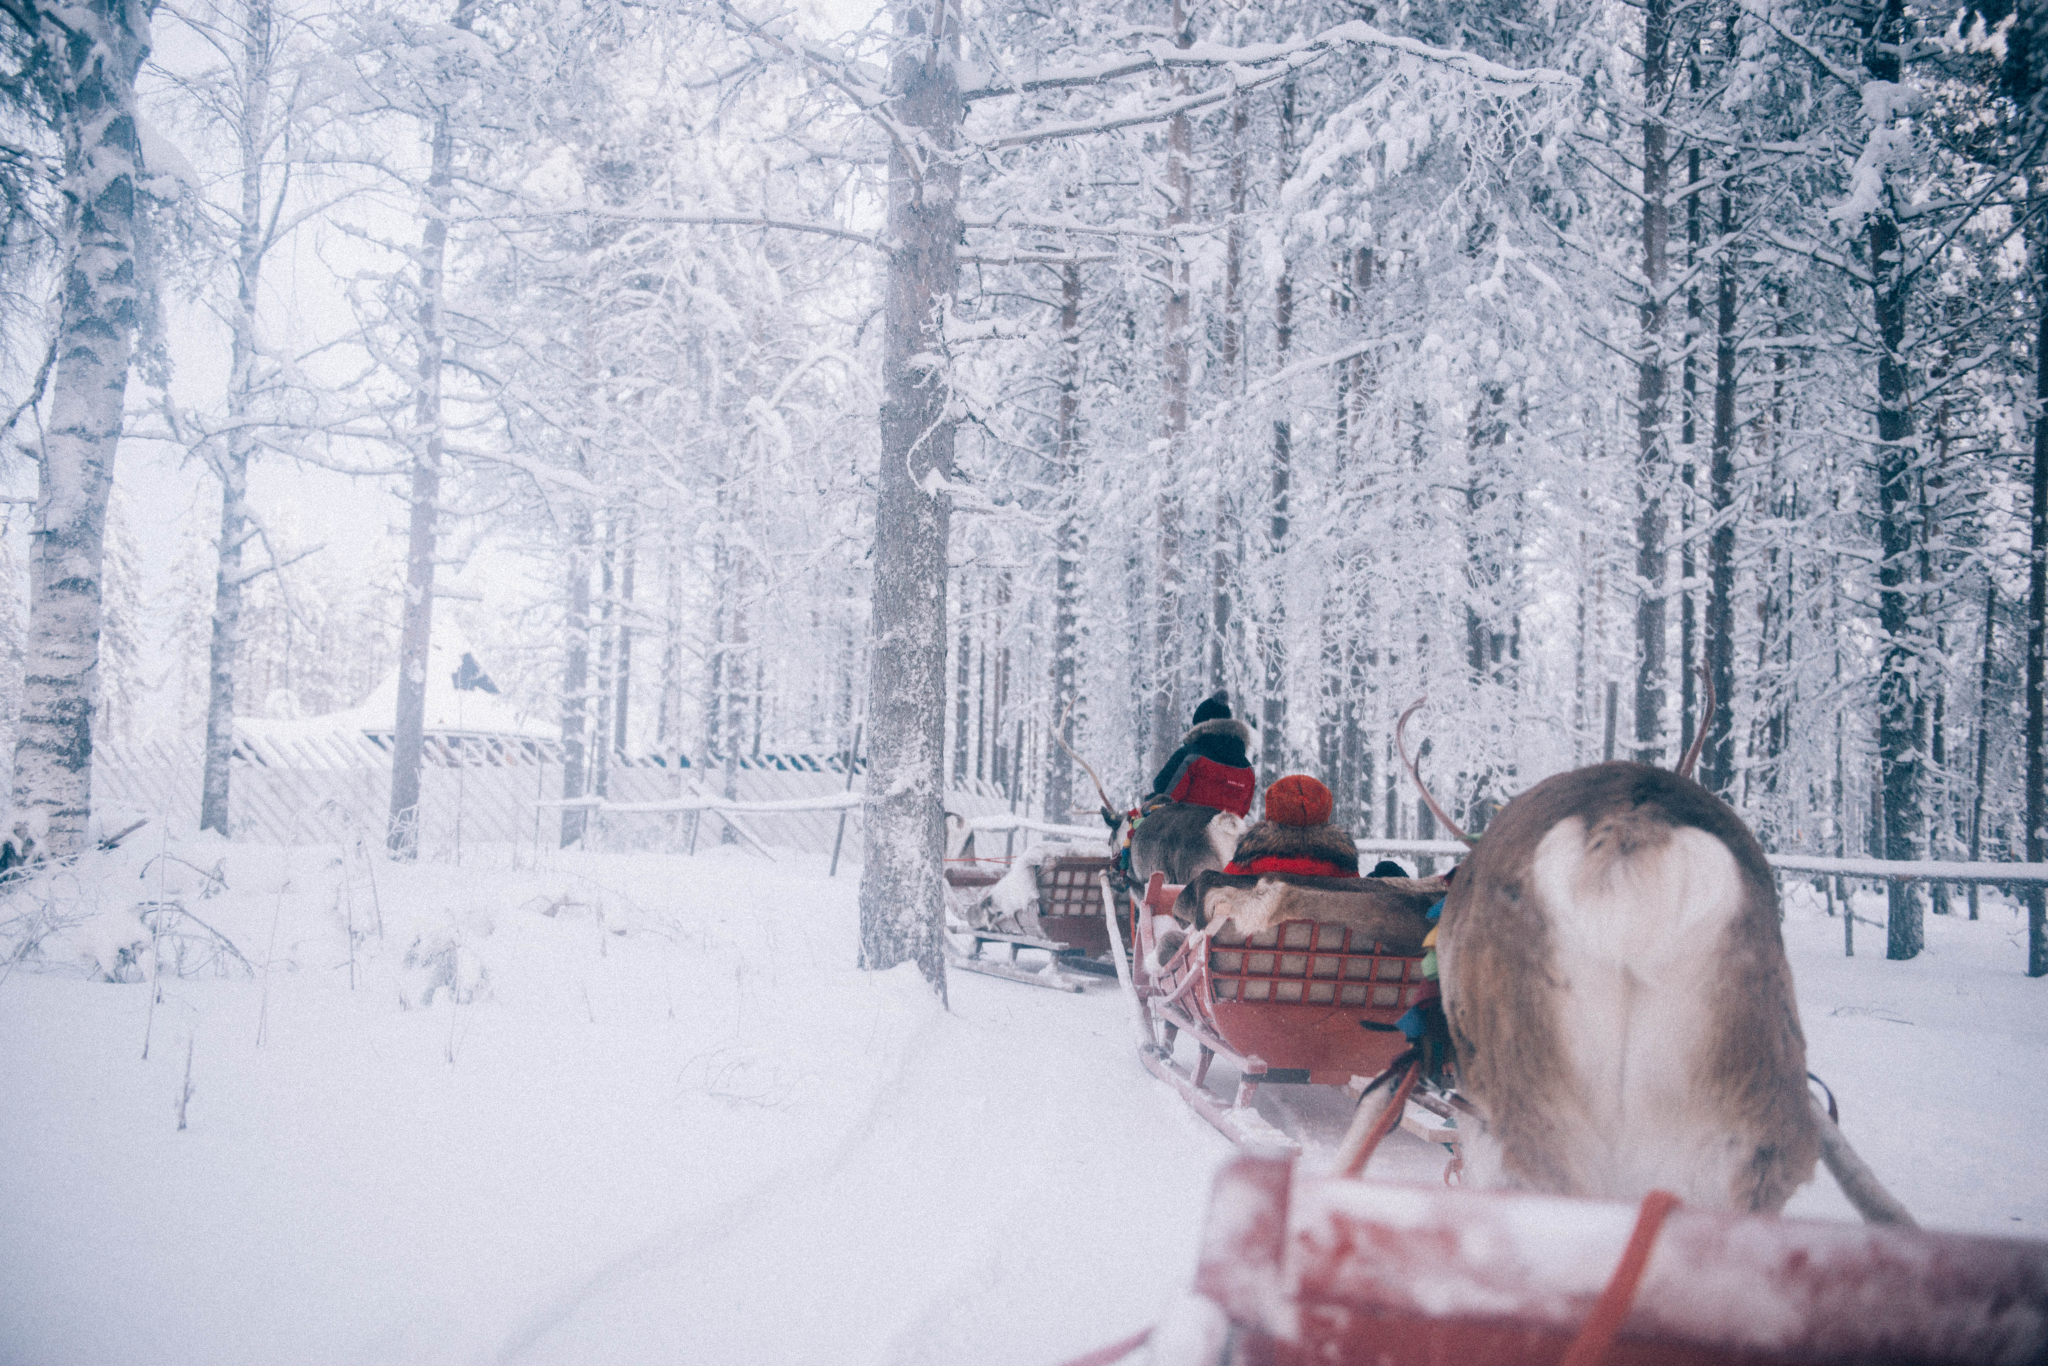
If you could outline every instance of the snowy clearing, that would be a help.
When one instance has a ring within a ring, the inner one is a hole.
[[[877,975],[855,971],[855,876],[801,857],[574,855],[404,867],[339,851],[188,842],[118,852],[14,896],[0,912],[10,948],[37,932],[37,955],[1,979],[0,1361],[50,1363],[757,1361],[1055,1363],[1154,1321],[1188,1280],[1209,1182],[1228,1145],[1139,1067],[1113,984],[1072,996],[957,972],[942,1011],[908,967]],[[1922,1220],[1935,1227],[2038,1236],[2048,1229],[2048,1183],[2032,1150],[2048,1122],[2048,1009],[2022,973],[2024,922],[1994,897],[1982,922],[1930,916],[1928,952],[1912,963],[1841,954],[1840,922],[1796,889],[1786,919],[1813,1066],[1839,1094],[1849,1135]],[[168,934],[161,1005],[144,984],[89,980],[87,965],[154,957],[132,905],[178,901],[254,963],[217,976],[195,930],[181,941],[202,975],[175,978]],[[1261,1104],[1317,1154],[1346,1117],[1337,1092],[1272,1086]],[[1372,1171],[1435,1181],[1443,1154],[1397,1133]],[[1794,1199],[1791,1214],[1849,1217],[1825,1176]],[[192,1092],[177,1129],[189,1045]]]

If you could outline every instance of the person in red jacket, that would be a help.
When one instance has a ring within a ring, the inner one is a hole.
[[[1291,775],[1275,781],[1266,791],[1264,819],[1246,830],[1224,872],[1233,875],[1281,873],[1315,876],[1357,878],[1359,861],[1355,843],[1347,831],[1330,823],[1334,799],[1325,785],[1308,775]]]

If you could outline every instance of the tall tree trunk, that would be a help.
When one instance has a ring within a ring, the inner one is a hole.
[[[1984,639],[1976,724],[1976,748],[1972,804],[1969,828],[1969,860],[1976,863],[1981,857],[1981,842],[1989,751],[1989,703],[1994,673],[1994,653],[1997,592],[1995,579],[1987,579],[1984,615]],[[1976,920],[1979,913],[1979,886],[1973,882],[1968,889],[1969,919]]]
[[[683,576],[677,521],[671,502],[665,493],[661,533],[662,559],[663,628],[655,743],[665,762],[681,752]]]
[[[733,562],[729,582],[732,599],[722,675],[725,687],[721,703],[723,708],[722,797],[727,801],[737,800],[741,754],[746,747],[746,727],[750,669],[749,615],[746,594],[746,564],[743,551]],[[721,822],[721,843],[735,843],[738,837],[729,822]]]
[[[569,518],[566,568],[561,740],[563,759],[562,799],[568,801],[586,796],[588,732],[586,722],[589,680],[590,604],[590,562],[594,538],[593,518],[589,507],[578,504]],[[588,823],[588,811],[579,807],[564,807],[561,818],[560,843],[564,848],[580,841]]]
[[[1270,475],[1270,514],[1267,574],[1268,607],[1261,631],[1263,670],[1263,728],[1261,738],[1260,781],[1269,786],[1288,763],[1287,728],[1288,721],[1286,628],[1287,620],[1289,506],[1292,477],[1292,425],[1284,409],[1273,421]],[[1275,371],[1285,369],[1291,347],[1293,303],[1291,264],[1283,258],[1274,297]],[[1291,79],[1281,86],[1279,116],[1279,179],[1282,187],[1293,170],[1293,143],[1297,114],[1297,88]]]
[[[2026,857],[2030,863],[2048,862],[2048,305],[2041,302],[2037,285],[2037,410],[2034,427],[2029,581],[2026,722]],[[2028,911],[2028,975],[2048,976],[2048,889],[2034,883],[2025,894]],[[2034,246],[2035,280],[2048,279],[2048,235],[2036,222]]]
[[[1071,261],[1063,269],[1060,318],[1061,384],[1057,415],[1055,468],[1059,482],[1059,518],[1054,545],[1055,565],[1051,673],[1052,720],[1066,737],[1078,702],[1079,607],[1081,556],[1081,456],[1079,422],[1081,267]],[[1054,822],[1069,822],[1077,808],[1073,762],[1064,749],[1056,745],[1049,747],[1044,819]]]
[[[15,754],[14,801],[16,827],[56,858],[80,852],[87,844],[91,805],[92,720],[97,704],[103,548],[107,507],[139,314],[136,286],[137,180],[141,159],[134,105],[135,74],[148,50],[147,13],[142,6],[94,0],[64,9],[61,25],[53,7],[38,7],[36,38],[57,79],[64,179],[62,295],[51,380],[49,419],[41,445],[30,570],[30,614]]]
[[[890,156],[881,452],[874,553],[874,625],[870,655],[870,739],[860,922],[860,966],[874,971],[913,961],[939,996],[946,995],[942,944],[944,819],[943,792],[945,618],[950,499],[935,485],[955,469],[951,378],[944,360],[943,319],[956,293],[959,167],[954,155],[964,115],[954,68],[959,10],[954,0],[941,0],[928,33],[925,6],[903,3],[894,9],[898,49],[892,63],[891,121],[916,139],[914,145],[893,138]]]
[[[1692,584],[1697,568],[1692,528],[1696,518],[1696,442],[1698,422],[1698,376],[1697,351],[1701,334],[1702,303],[1696,275],[1686,293],[1686,324],[1682,366],[1681,480],[1680,509],[1681,545],[1680,591],[1680,720],[1678,744],[1681,755],[1689,749],[1694,730],[1698,697],[1694,666],[1697,655],[1697,611]],[[1702,243],[1701,201],[1698,188],[1701,180],[1701,152],[1696,146],[1687,150],[1686,263],[1688,276],[1694,271]],[[1701,87],[1701,70],[1696,50],[1688,60],[1689,86],[1695,98]]]
[[[629,510],[624,517],[623,531],[618,549],[619,571],[615,698],[612,720],[612,748],[616,757],[623,762],[627,756],[633,630],[632,615],[635,591],[638,527],[637,515]]]
[[[1162,766],[1176,746],[1182,727],[1179,683],[1185,672],[1180,629],[1184,573],[1181,561],[1180,501],[1176,481],[1184,463],[1190,375],[1191,284],[1189,259],[1176,234],[1192,218],[1191,122],[1185,112],[1174,115],[1169,124],[1167,179],[1169,209],[1166,217],[1169,291],[1163,318],[1163,421],[1165,444],[1161,457],[1157,505],[1158,529],[1151,689],[1151,767]],[[1172,19],[1176,46],[1192,46],[1192,25],[1183,0],[1173,0]],[[1177,67],[1174,81],[1177,91],[1187,90],[1186,76]]]
[[[1716,363],[1709,480],[1711,510],[1716,523],[1708,545],[1709,587],[1705,625],[1706,662],[1711,685],[1719,702],[1709,726],[1707,744],[1702,757],[1701,782],[1726,800],[1734,800],[1734,619],[1733,602],[1735,531],[1729,513],[1734,504],[1736,421],[1736,363],[1737,285],[1735,260],[1727,240],[1734,231],[1732,194],[1725,187],[1719,198],[1719,231],[1724,240],[1716,270]]]
[[[387,846],[399,859],[415,858],[419,846],[421,761],[445,436],[442,417],[442,385],[446,338],[443,316],[448,217],[452,201],[454,135],[451,111],[445,106],[436,113],[432,134],[429,175],[425,191],[427,218],[418,259],[417,362],[414,407],[414,447],[410,478],[405,600],[402,615]],[[476,0],[458,0],[452,26],[465,33],[472,30]]]
[[[1340,772],[1353,790],[1346,811],[1349,822],[1370,835],[1373,818],[1374,753],[1366,743],[1362,716],[1368,687],[1367,669],[1378,661],[1370,618],[1376,600],[1360,586],[1362,559],[1348,553],[1340,560],[1336,576],[1347,618],[1341,633],[1349,636],[1348,684],[1341,706]],[[1363,354],[1344,363],[1337,458],[1341,475],[1338,486],[1339,506],[1346,521],[1362,512],[1369,493],[1363,474],[1353,460],[1362,424],[1367,376]],[[1354,337],[1362,330],[1364,305],[1373,277],[1375,258],[1372,248],[1358,248],[1347,254],[1348,276],[1341,294],[1344,312]]]
[[[1642,267],[1646,294],[1640,308],[1643,333],[1638,370],[1637,413],[1637,574],[1640,582],[1636,624],[1635,759],[1653,763],[1663,756],[1663,707],[1666,682],[1666,617],[1664,595],[1668,553],[1665,545],[1666,517],[1663,502],[1669,456],[1663,433],[1665,376],[1664,335],[1669,209],[1666,199],[1669,178],[1668,131],[1663,119],[1669,91],[1669,53],[1672,0],[1645,0],[1644,15],[1643,86],[1644,93]]]
[[[1233,395],[1242,393],[1245,383],[1242,269],[1247,194],[1247,152],[1248,100],[1240,93],[1232,102],[1230,125],[1229,215],[1226,227],[1222,360],[1225,381]],[[1211,579],[1212,599],[1209,683],[1211,692],[1225,690],[1229,680],[1229,634],[1234,606],[1232,544],[1234,527],[1228,472],[1216,482],[1211,553]]]
[[[970,689],[972,674],[973,645],[966,608],[967,598],[967,577],[963,571],[959,579],[959,628],[957,642],[956,695],[954,732],[953,779],[957,784],[965,781],[969,767],[968,732],[971,718]]]
[[[599,565],[596,633],[597,655],[595,684],[596,704],[590,754],[592,794],[601,799],[608,797],[612,750],[613,685],[616,674],[616,568],[618,544],[618,521],[616,511],[608,511],[598,561]]]
[[[1905,337],[1908,291],[1900,234],[1886,187],[1867,225],[1878,353],[1877,477],[1880,500],[1879,621],[1883,642],[1878,691],[1878,755],[1883,798],[1886,858],[1906,861],[1916,856],[1915,836],[1921,824],[1921,772],[1917,670],[1921,653],[1905,582],[1914,548],[1918,512],[1912,486],[1914,448]],[[1922,905],[1916,883],[1890,883],[1887,958],[1913,959],[1923,948]],[[1900,77],[1899,45],[1904,33],[1903,0],[1886,0],[1880,26],[1868,48],[1867,69],[1873,80],[1896,82]]]
[[[227,400],[230,429],[212,464],[223,489],[210,655],[208,703],[204,743],[200,827],[226,835],[229,829],[231,756],[233,752],[237,662],[242,643],[243,547],[252,535],[246,502],[248,467],[254,443],[246,425],[256,387],[256,310],[263,255],[264,158],[270,94],[272,13],[270,0],[250,0],[243,6],[243,57],[240,105],[235,123],[241,178],[236,250],[237,293]]]

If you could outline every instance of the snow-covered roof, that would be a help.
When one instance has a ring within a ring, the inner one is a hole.
[[[474,654],[458,630],[451,624],[436,626],[426,670],[424,731],[429,734],[474,734],[539,739],[559,739],[559,727],[523,713],[507,698],[476,683],[489,683],[487,670],[479,669]],[[258,741],[317,743],[368,736],[388,736],[395,728],[399,672],[395,666],[372,692],[355,707],[310,718],[237,718],[237,729],[241,736]],[[456,686],[459,674],[472,686]]]

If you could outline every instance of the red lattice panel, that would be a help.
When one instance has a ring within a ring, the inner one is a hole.
[[[1393,1026],[1427,989],[1420,958],[1386,952],[1385,945],[1367,940],[1351,943],[1347,927],[1332,923],[1292,921],[1248,938],[1227,931],[1211,938],[1205,961],[1183,950],[1160,976],[1162,1010],[1204,1031],[1240,1058],[1257,1058],[1273,1071],[1298,1073],[1293,1079],[1334,1085],[1382,1071],[1406,1046],[1406,1038]]]
[[[1211,1000],[1367,1008],[1368,1014],[1386,1013],[1389,1024],[1419,999],[1425,983],[1421,958],[1390,954],[1382,944],[1368,940],[1352,944],[1348,927],[1329,923],[1292,921],[1248,938],[1226,929],[1212,938],[1208,960]]]
[[[1098,856],[1063,855],[1045,860],[1039,867],[1040,924],[1050,940],[1089,953],[1108,951],[1107,927],[1102,912],[1100,877],[1112,867],[1112,859]]]

